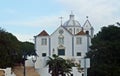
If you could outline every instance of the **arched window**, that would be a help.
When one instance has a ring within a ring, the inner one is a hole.
[[[85,33],[89,35],[89,31],[85,31],[87,32]]]
[[[58,38],[58,43],[60,44],[64,44],[64,36],[62,35],[61,34]]]
[[[58,55],[63,55],[64,57],[65,53],[65,49],[58,49]]]
[[[81,37],[77,37],[76,40],[76,44],[79,44],[77,45],[82,44],[82,38]]]
[[[70,27],[69,31],[72,33],[72,29]]]
[[[77,34],[79,31],[79,29],[77,29],[76,32]]]
[[[41,41],[41,45],[47,45],[47,38],[42,38]]]

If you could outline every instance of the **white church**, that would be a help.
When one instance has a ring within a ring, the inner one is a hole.
[[[46,65],[46,61],[48,57],[48,56],[52,56],[54,54],[59,55],[59,56],[64,58],[67,59],[73,59],[77,61],[78,61],[82,58],[84,58],[86,54],[89,50],[89,46],[91,45],[91,39],[93,36],[94,29],[93,28],[87,17],[85,22],[81,27],[81,25],[76,19],[75,21],[75,16],[72,12],[69,16],[69,20],[67,21],[63,24],[62,24],[50,35],[45,31],[47,30],[44,30],[38,34],[39,35],[34,36],[35,40],[35,46],[36,52],[38,56],[37,60],[35,64],[35,69],[39,72],[40,76],[50,76],[50,74],[48,72],[48,67],[44,65]],[[73,67],[72,72],[71,71],[72,75],[70,76],[82,76],[83,72],[79,73],[76,67]]]

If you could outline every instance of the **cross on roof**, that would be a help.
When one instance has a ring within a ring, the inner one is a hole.
[[[61,21],[61,25],[62,27],[62,23],[63,17],[62,16],[60,17],[59,17]]]
[[[88,19],[88,16],[85,17]]]

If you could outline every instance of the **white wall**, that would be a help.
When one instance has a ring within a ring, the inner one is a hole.
[[[34,64],[32,60],[33,59],[29,59],[25,61],[25,66],[34,66]]]
[[[42,36],[37,36],[36,39],[36,49],[35,47],[36,51],[37,55],[38,55],[37,60],[35,64],[35,68],[39,68],[43,67],[44,63],[43,61],[45,60],[43,60],[44,58],[43,56],[42,58],[42,53],[46,53],[46,56],[49,56],[49,36],[44,36],[40,37]],[[43,38],[47,38],[47,45],[41,45],[41,39]]]
[[[38,36],[36,39],[36,51],[40,58],[41,56],[42,58],[42,53],[46,53],[47,56],[49,56],[49,50],[48,52],[49,48],[49,36],[41,36],[43,37]],[[41,42],[42,37],[43,38],[47,38],[47,45],[41,45],[42,40]]]
[[[79,36],[75,36],[74,39],[74,44],[75,48],[74,46],[75,53],[75,57],[80,57],[80,58],[84,57],[86,52],[87,52],[87,36],[85,35],[77,35]],[[81,37],[82,39],[82,44],[76,44],[76,37]],[[81,56],[77,56],[77,52],[81,52]]]
[[[78,69],[76,67],[72,67],[73,75],[74,76],[82,76],[82,73],[78,72]]]
[[[68,30],[67,32],[63,27],[59,27],[51,36],[51,56],[53,54],[53,50],[54,48],[54,52],[57,56],[58,54],[58,49],[60,45],[58,43],[58,37],[60,36],[59,31],[61,29],[65,32],[61,35],[64,36],[64,42],[63,46],[65,49],[65,55],[68,56],[72,56],[72,36],[69,32],[68,34]]]
[[[37,71],[40,75],[41,76],[50,76],[52,75],[48,72],[48,68],[46,67],[42,68],[37,69]]]
[[[35,64],[35,67],[39,73],[40,75],[41,76],[49,76],[50,74],[48,72],[48,68],[45,66],[46,62],[46,58],[44,57],[42,57],[42,53],[46,53],[47,55],[48,56],[49,56],[49,52],[50,52],[50,56],[52,56],[53,53],[57,55],[58,55],[58,49],[60,45],[59,46],[58,39],[59,35],[60,37],[59,30],[61,29],[65,32],[61,35],[64,36],[64,44],[62,45],[65,50],[65,56],[61,56],[64,58],[72,58],[72,57],[78,59],[79,59],[85,56],[85,54],[87,51],[87,37],[88,36],[84,35],[75,36],[70,33],[64,28],[63,27],[59,27],[52,35],[48,36],[42,36],[42,37],[40,36],[36,37],[36,51],[39,57],[38,56],[37,60]],[[77,67],[73,67],[73,76],[82,76],[82,73],[79,73],[77,69],[75,68]],[[78,45],[76,45],[76,37],[81,37],[82,39],[82,44]],[[47,38],[47,45],[41,45],[41,38]],[[81,55],[83,56],[76,56],[77,52],[81,52]],[[74,57],[72,55],[72,51],[74,51]],[[72,43],[73,37],[74,36],[74,43]],[[50,46],[49,47],[49,42],[50,42]],[[74,44],[74,47],[71,46]],[[54,53],[53,51],[54,48]],[[49,40],[50,37],[50,41]]]
[[[7,68],[5,69],[0,69],[1,70],[5,71],[5,76],[16,76],[14,72],[11,71],[11,68]]]

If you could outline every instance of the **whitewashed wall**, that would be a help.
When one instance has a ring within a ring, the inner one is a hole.
[[[59,31],[61,29],[65,32],[61,35],[64,36],[64,42],[63,46],[65,49],[65,56],[72,56],[72,35],[66,31],[63,27],[59,27],[51,36],[51,56],[53,52],[53,48],[54,50],[54,52],[57,56],[58,54],[58,50],[59,46],[58,41],[58,37],[60,36]]]
[[[43,67],[43,66],[44,62],[43,64],[44,59],[43,61],[44,57],[42,57],[42,53],[46,53],[46,56],[49,56],[49,36],[45,36],[41,37],[39,36],[37,37],[36,38],[36,49],[35,47],[36,51],[37,55],[38,55],[37,60],[35,64],[35,68],[39,68]],[[43,38],[47,38],[47,45],[41,45],[41,39]]]
[[[73,76],[82,76],[82,73],[78,72],[78,69],[75,67],[72,68]]]
[[[46,53],[47,56],[49,56],[49,50],[48,52],[49,48],[49,36],[45,36],[41,37],[39,35],[36,39],[36,51],[40,58],[41,56],[42,58],[42,53]],[[42,40],[41,42],[42,37],[43,38],[47,38],[47,45],[41,45]]]
[[[5,69],[0,69],[1,70],[3,70],[5,72],[5,76],[16,76],[14,72],[11,71],[11,68],[7,68]]]
[[[35,48],[37,53],[39,57],[38,56],[37,60],[35,64],[35,67],[39,73],[40,75],[41,76],[50,76],[49,72],[48,74],[48,68],[44,65],[46,64],[46,60],[45,57],[42,57],[42,53],[46,53],[48,57],[50,53],[50,55],[51,57],[53,53],[57,55],[58,55],[58,49],[60,45],[58,43],[58,37],[60,36],[59,31],[61,29],[65,32],[61,35],[64,36],[64,44],[62,46],[64,47],[65,51],[65,56],[60,56],[67,59],[68,58],[72,58],[72,57],[79,60],[79,59],[84,57],[86,52],[87,52],[87,36],[85,35],[81,35],[77,36],[73,35],[66,30],[65,28],[61,27],[58,28],[58,29],[49,36],[42,36],[42,37],[40,36],[36,37],[36,41]],[[73,76],[82,76],[82,73],[79,73],[76,67],[73,67],[72,70]],[[82,44],[78,45],[76,45],[76,37],[81,37],[82,39]],[[43,38],[47,38],[47,45],[41,45],[41,39]],[[77,52],[81,52],[81,56],[77,56]],[[75,33],[77,33],[77,26],[75,29]],[[72,56],[73,50],[74,52],[74,56]],[[78,29],[81,30],[81,27]],[[92,43],[90,42],[89,42],[90,44]],[[73,44],[74,46],[74,47],[72,46]],[[54,53],[53,51],[54,48]]]
[[[84,57],[86,52],[87,52],[87,36],[85,35],[77,35],[79,36],[75,36],[74,39],[74,44],[75,48],[74,46],[75,53],[75,57],[79,57],[80,58]],[[82,39],[82,43],[78,45],[77,43],[76,45],[76,37],[81,37]],[[77,56],[77,54],[76,56],[77,52],[81,52],[81,56]]]
[[[52,75],[48,72],[48,68],[46,67],[42,68],[37,69],[37,71],[40,75],[41,76],[50,76]]]
[[[32,66],[33,68],[34,64],[33,61],[31,60],[33,59],[29,59],[25,61],[25,66]]]

